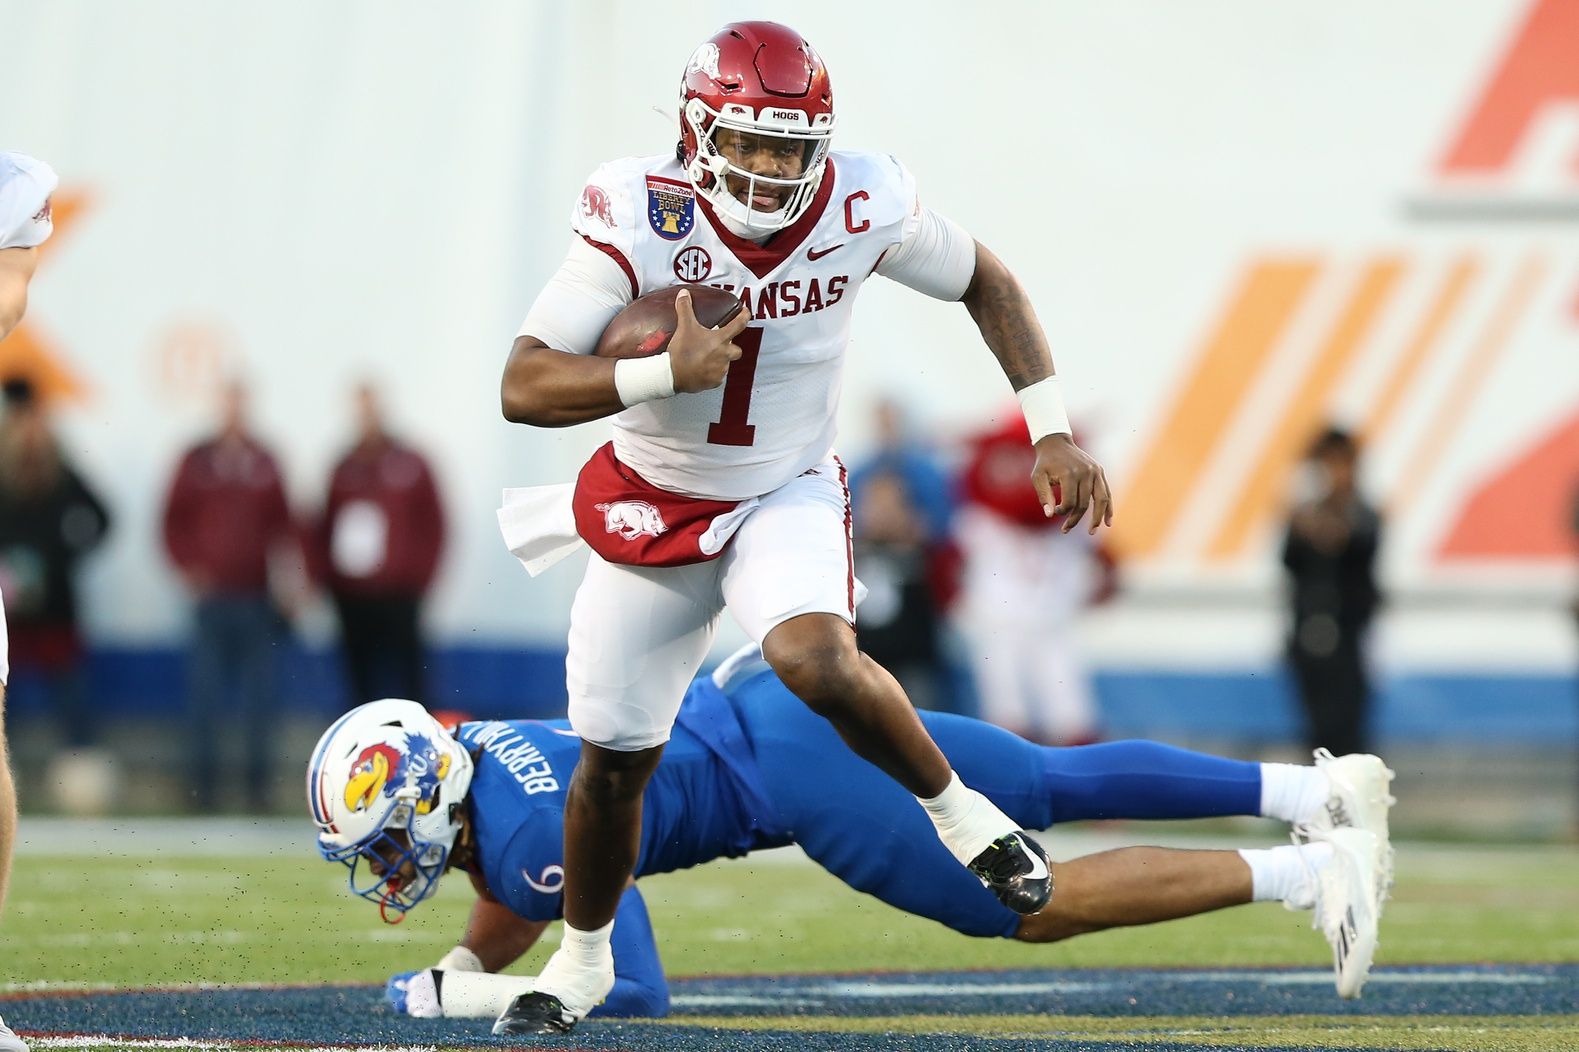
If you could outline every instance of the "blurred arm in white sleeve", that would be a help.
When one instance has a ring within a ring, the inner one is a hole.
[[[37,264],[37,248],[8,248],[0,250],[0,339],[4,339],[21,319],[26,309],[28,285]]]

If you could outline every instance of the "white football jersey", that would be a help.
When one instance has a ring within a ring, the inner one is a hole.
[[[47,164],[19,153],[0,152],[0,249],[34,247],[47,239],[52,231],[50,199],[58,184],[58,177]]]
[[[617,261],[629,281],[629,300],[677,284],[701,282],[741,296],[754,320],[736,341],[744,353],[721,388],[654,400],[628,408],[612,418],[617,457],[654,485],[681,494],[719,499],[744,499],[774,490],[825,459],[833,447],[845,352],[856,294],[886,253],[914,232],[922,220],[914,179],[898,161],[886,155],[834,151],[813,204],[798,221],[761,246],[730,233],[696,193],[672,155],[608,162],[593,173],[573,213],[573,230]],[[620,305],[610,306],[590,331],[599,332]],[[586,354],[592,347],[561,347]]]

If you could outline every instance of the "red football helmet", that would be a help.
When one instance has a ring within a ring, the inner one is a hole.
[[[752,234],[766,234],[792,224],[808,209],[822,180],[835,119],[829,74],[820,56],[796,31],[772,22],[758,21],[730,23],[696,49],[681,80],[679,159],[694,187],[730,225]],[[802,145],[803,168],[797,178],[780,178],[758,174],[730,163],[719,151],[715,139],[719,128],[788,140]],[[777,207],[769,211],[752,206],[759,195],[776,198]],[[732,175],[747,197],[743,202],[730,192],[726,177]]]

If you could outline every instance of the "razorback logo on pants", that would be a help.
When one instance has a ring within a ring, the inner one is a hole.
[[[652,567],[680,566],[710,560],[721,554],[731,530],[715,530],[715,521],[741,509],[742,502],[699,499],[668,492],[649,483],[615,456],[612,443],[606,443],[591,457],[578,476],[572,505],[578,534],[602,558],[612,563]]]
[[[668,530],[659,509],[645,501],[635,500],[624,500],[615,502],[595,504],[595,508],[605,514],[605,532],[619,534],[623,540],[631,541],[643,536],[657,537]]]

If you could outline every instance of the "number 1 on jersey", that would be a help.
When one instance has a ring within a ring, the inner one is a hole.
[[[753,383],[763,334],[762,329],[748,328],[735,337],[734,343],[741,348],[742,356],[730,365],[724,384],[720,420],[709,424],[707,440],[709,444],[732,446],[750,446],[754,444],[755,426],[748,422]]]

